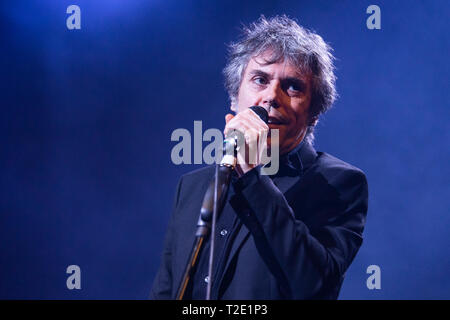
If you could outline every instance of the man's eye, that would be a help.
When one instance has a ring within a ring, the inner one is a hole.
[[[288,86],[288,90],[290,91],[294,91],[297,92],[301,91],[301,88],[299,86],[292,84]]]
[[[256,77],[255,79],[254,77],[254,82],[259,85],[263,85],[268,83],[267,82],[265,78],[261,77]]]
[[[301,84],[293,82],[289,82],[291,83],[287,83],[283,86],[284,88],[284,89],[288,94],[293,95],[301,94],[304,90],[305,89],[303,85]]]

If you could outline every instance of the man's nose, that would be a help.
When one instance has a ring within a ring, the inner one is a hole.
[[[263,93],[264,94],[262,102],[263,106],[269,107],[278,108],[280,107],[281,89],[277,80],[273,84],[269,85]]]

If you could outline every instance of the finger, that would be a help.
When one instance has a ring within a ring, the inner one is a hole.
[[[248,163],[252,165],[257,165],[258,163],[258,141],[259,131],[255,129],[251,128],[245,134],[246,142],[248,146]]]
[[[253,119],[257,120],[256,122],[259,124],[266,124],[256,112],[249,108],[250,109],[244,110],[249,112],[246,113]]]
[[[227,123],[224,130],[224,134],[227,135],[230,131],[235,130],[240,131],[243,133],[251,127],[248,125],[246,120],[241,117],[238,117],[236,116]]]
[[[239,130],[242,132],[251,128],[255,129],[261,132],[268,132],[269,128],[267,124],[254,112],[250,109],[246,109],[238,114],[239,115],[234,116],[230,114],[226,116],[227,123],[224,130],[224,134],[226,135],[232,130]]]
[[[268,130],[268,125],[253,111],[250,109],[248,109],[241,113],[244,118],[246,119],[256,127],[260,129],[261,130]]]
[[[225,115],[225,120],[227,124],[232,118],[233,120],[234,116],[235,115],[230,114],[226,114],[228,115]]]
[[[230,121],[226,126],[224,130],[224,134],[226,135],[230,133],[231,131],[236,130],[245,133],[250,130],[252,130],[259,133],[260,136],[264,134],[264,132],[267,136],[268,129],[269,129],[267,125],[267,127],[263,127],[255,124],[252,120],[249,120],[243,117],[236,117]]]

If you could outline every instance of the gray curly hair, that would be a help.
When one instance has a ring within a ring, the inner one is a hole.
[[[238,41],[229,45],[228,61],[223,71],[225,79],[225,86],[232,104],[236,103],[243,75],[246,67],[251,58],[270,51],[271,56],[266,63],[270,64],[285,60],[296,66],[301,70],[312,73],[312,92],[309,119],[316,119],[330,108],[337,97],[335,85],[336,78],[334,71],[332,48],[316,33],[300,26],[296,22],[285,15],[277,16],[267,19],[262,14],[259,19],[248,27],[244,26],[242,38]],[[307,130],[305,138],[311,144],[314,140],[314,128],[317,121],[312,121]]]

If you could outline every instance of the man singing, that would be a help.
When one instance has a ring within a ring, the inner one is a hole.
[[[314,128],[320,116],[330,108],[336,97],[334,67],[331,49],[320,36],[300,26],[294,21],[282,15],[269,19],[262,17],[246,29],[240,41],[231,44],[228,63],[224,70],[225,81],[231,102],[231,109],[236,115],[226,114],[224,134],[236,129],[245,135],[245,144],[255,143],[255,139],[246,138],[269,133],[269,129],[279,129],[279,143],[273,147],[270,135],[267,141],[267,148],[279,147],[279,169],[276,174],[266,175],[260,171],[264,164],[241,160],[234,171],[223,209],[217,218],[211,299],[337,299],[346,271],[362,243],[362,237],[368,205],[368,189],[364,172],[326,153],[316,151],[312,146]],[[175,299],[190,254],[203,197],[214,174],[214,165],[184,175],[179,181],[163,250],[162,261],[150,294],[150,299]],[[210,239],[208,239],[198,255],[198,260],[183,299],[205,299],[207,285]],[[269,120],[267,124],[251,110],[250,106],[260,106],[269,111]]]

